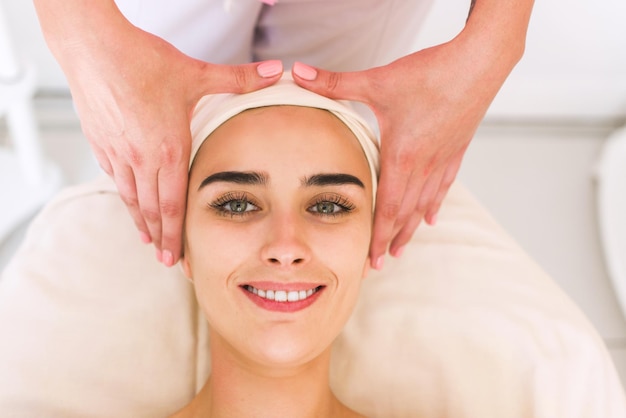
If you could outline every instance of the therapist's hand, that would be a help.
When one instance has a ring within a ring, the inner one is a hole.
[[[189,160],[191,143],[190,118],[196,104],[203,95],[226,92],[242,93],[264,87],[276,81],[282,72],[281,62],[267,63],[259,70],[260,64],[249,64],[236,67],[214,65],[191,59],[160,39],[148,34],[142,34],[134,47],[124,54],[112,57],[98,68],[90,68],[91,74],[86,81],[82,76],[72,90],[83,130],[101,167],[114,179],[120,194],[145,242],[153,242],[157,249],[157,259],[167,266],[174,265],[181,253],[181,237],[185,210]],[[269,66],[270,78],[263,77],[258,73]]]
[[[374,111],[379,123],[381,134],[381,172],[379,182],[370,255],[372,267],[381,269],[386,250],[398,257],[422,220],[435,225],[438,210],[457,174],[464,154],[489,105],[512,67],[502,70],[494,68],[476,57],[481,53],[451,42],[410,54],[388,65],[360,72],[334,73],[296,63],[293,70],[294,78],[299,85],[331,98],[353,100],[365,103]]]
[[[214,65],[190,58],[160,38],[136,28],[125,19],[111,1],[85,2],[69,2],[54,8],[50,2],[38,1],[38,10],[48,42],[66,74],[84,132],[100,165],[114,180],[144,242],[152,242],[157,250],[157,258],[167,266],[173,265],[180,258],[182,229],[185,210],[189,159],[191,146],[190,119],[195,106],[200,98],[207,94],[230,92],[241,93],[258,89],[275,83],[282,74],[282,62],[275,61],[237,66]],[[73,21],[66,18],[70,11],[78,14]]]

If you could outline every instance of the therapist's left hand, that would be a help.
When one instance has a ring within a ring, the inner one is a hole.
[[[464,154],[482,118],[510,70],[500,71],[476,59],[476,51],[467,51],[457,44],[451,42],[414,53],[385,66],[364,71],[335,73],[297,63],[293,70],[294,79],[301,86],[330,98],[360,101],[368,105],[377,117],[381,133],[381,167],[370,255],[372,268],[381,269],[387,248],[392,256],[400,256],[405,246],[422,220],[433,225],[442,202],[457,174]]]

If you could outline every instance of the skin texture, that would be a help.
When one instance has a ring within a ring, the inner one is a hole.
[[[199,303],[210,325],[212,374],[204,388],[180,416],[283,417],[357,416],[338,402],[327,386],[331,344],[343,327],[355,305],[362,278],[366,275],[369,263],[367,258],[372,220],[372,186],[368,164],[357,140],[345,125],[330,113],[319,109],[289,106],[276,106],[247,111],[229,120],[214,132],[201,147],[190,174],[185,233],[185,249],[182,264],[187,275],[192,278]],[[241,286],[259,282],[288,286],[298,283],[324,286],[315,302],[307,308],[294,312],[279,312],[263,309],[251,301]],[[363,187],[352,183],[316,185],[303,183],[315,175],[340,173],[354,176],[362,182]],[[224,177],[200,187],[206,178],[224,172],[259,173],[266,181],[253,183],[226,181]],[[232,213],[232,201],[245,208],[243,214]],[[319,208],[332,210],[333,215],[320,212]]]
[[[250,91],[270,85],[279,79],[283,67],[278,61],[238,66],[219,66],[189,58],[164,41],[133,26],[122,16],[112,0],[34,0],[44,36],[68,79],[84,131],[101,166],[114,179],[144,241],[155,243],[158,259],[170,267],[180,258],[187,177],[186,168],[190,144],[189,117],[200,96],[211,93]],[[294,79],[302,86],[332,98],[358,100],[370,106],[376,115],[382,132],[381,173],[370,256],[372,267],[380,269],[387,251],[398,257],[422,220],[434,225],[442,201],[456,176],[466,150],[487,109],[510,72],[522,56],[533,0],[480,0],[471,2],[471,13],[462,32],[449,42],[411,54],[387,65],[360,72],[335,73],[297,63],[294,67]]]

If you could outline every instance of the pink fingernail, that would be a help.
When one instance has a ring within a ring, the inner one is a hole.
[[[150,236],[146,233],[142,231],[140,231],[140,234],[141,240],[144,244],[148,244],[152,241]]]
[[[293,67],[294,73],[299,77],[306,80],[311,81],[315,80],[317,76],[317,72],[314,68],[296,61]]]
[[[157,249],[156,250],[156,256],[157,260],[161,263],[163,262],[163,256],[161,250]]]
[[[383,268],[384,262],[384,256],[379,256],[376,260],[374,266],[374,267],[376,270],[380,270]]]
[[[430,225],[433,226],[437,223],[437,215],[439,214],[436,214],[432,216],[430,220]]]
[[[283,72],[283,66],[281,60],[274,60],[268,61],[262,63],[257,66],[257,70],[258,74],[262,77],[267,78],[273,77]]]
[[[173,255],[171,251],[167,250],[166,249],[163,253],[162,257],[163,259],[163,265],[164,263],[167,267],[171,267],[174,264],[173,259]]]
[[[402,246],[395,251],[393,255],[397,258],[401,257],[405,249],[405,246]]]

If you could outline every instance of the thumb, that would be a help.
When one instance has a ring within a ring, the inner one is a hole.
[[[368,103],[369,94],[369,71],[351,72],[333,72],[315,68],[296,61],[292,69],[292,74],[295,82],[302,87],[314,92],[332,99],[338,99],[358,101]]]
[[[235,93],[239,94],[254,91],[272,85],[280,79],[283,73],[283,66],[281,60],[270,60],[268,61],[238,65],[224,65],[203,63],[202,94]]]

